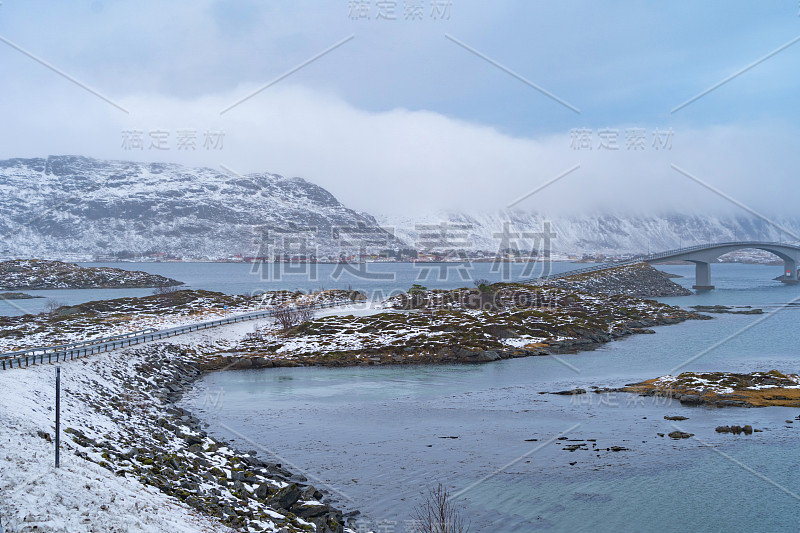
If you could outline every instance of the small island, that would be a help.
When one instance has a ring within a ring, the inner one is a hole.
[[[657,396],[675,399],[686,405],[711,405],[719,407],[760,407],[771,406],[800,407],[800,375],[782,373],[776,370],[765,372],[754,372],[746,374],[723,372],[685,372],[676,376],[668,375],[623,387],[620,391],[640,394],[644,396]]]
[[[10,291],[18,290],[65,289],[145,288],[168,287],[182,285],[182,282],[169,278],[141,271],[132,271],[108,267],[85,267],[72,263],[58,261],[29,259],[27,260],[12,260],[0,262],[0,290]]]
[[[2,292],[0,295],[0,300],[16,300],[29,299],[44,298],[41,296],[35,296],[20,292]]]
[[[653,333],[651,327],[710,317],[661,303],[620,294],[598,294],[547,285],[476,282],[478,287],[447,290],[431,289],[416,285],[407,292],[383,301],[384,311],[366,316],[340,315],[311,319],[286,329],[261,328],[227,351],[241,360],[235,364],[242,368],[258,367],[319,365],[328,366],[471,363],[481,363],[521,357],[571,353],[595,348],[603,344],[632,334]],[[208,364],[207,368],[226,367],[233,363],[228,355],[221,351],[219,360]],[[594,273],[595,278],[602,279],[602,273]]]

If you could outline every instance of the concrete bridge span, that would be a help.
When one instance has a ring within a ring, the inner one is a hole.
[[[784,271],[781,281],[787,283],[798,283],[798,263],[800,263],[800,246],[792,244],[758,241],[741,241],[701,245],[642,256],[637,260],[653,264],[675,261],[687,261],[695,264],[695,284],[693,288],[699,290],[710,290],[714,288],[711,282],[711,270],[710,265],[719,257],[730,252],[743,249],[758,249],[772,253],[784,261]]]
[[[783,275],[780,281],[793,284],[798,282],[798,264],[800,264],[800,245],[787,243],[759,241],[738,241],[732,242],[705,244],[657,253],[637,256],[621,261],[586,267],[579,269],[523,281],[540,281],[548,279],[567,277],[573,275],[589,272],[600,271],[626,265],[644,262],[651,264],[655,264],[673,261],[686,261],[694,263],[696,279],[693,288],[699,290],[710,290],[714,288],[711,282],[711,265],[719,257],[730,252],[743,249],[758,249],[772,253],[784,261],[784,268]]]

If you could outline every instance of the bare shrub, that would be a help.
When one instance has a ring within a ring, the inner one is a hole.
[[[273,313],[273,316],[280,325],[282,330],[287,330],[296,325],[312,320],[314,316],[314,309],[310,307],[294,307],[286,305],[276,308]]]
[[[299,323],[307,322],[313,320],[315,314],[315,310],[311,307],[303,307],[297,309],[298,315]]]
[[[64,302],[54,299],[48,298],[45,303],[44,309],[45,313],[50,314],[55,314],[58,310],[66,305]]]
[[[176,302],[179,290],[177,286],[173,285],[162,284],[154,288],[153,292],[152,294],[160,297],[160,299],[167,304],[171,304]]]
[[[470,525],[464,520],[446,488],[441,483],[430,489],[424,501],[414,509],[417,523],[415,533],[468,533]]]
[[[473,283],[476,288],[481,292],[488,292],[490,284],[490,282],[486,279],[476,279]]]
[[[175,285],[171,285],[163,284],[154,288],[152,295],[172,295],[180,289]]]

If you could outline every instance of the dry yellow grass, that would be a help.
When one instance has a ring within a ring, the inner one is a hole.
[[[774,370],[769,372],[756,372],[748,374],[726,373],[683,373],[678,376],[666,376],[649,380],[622,388],[624,392],[671,397],[678,397],[682,395],[692,395],[700,397],[704,402],[712,404],[725,400],[741,401],[755,407],[777,406],[792,407],[800,407],[800,375],[786,374]]]

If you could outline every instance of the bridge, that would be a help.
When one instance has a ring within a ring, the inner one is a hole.
[[[800,245],[785,243],[758,241],[737,241],[699,245],[657,253],[640,255],[620,261],[602,264],[548,276],[538,279],[548,279],[561,278],[576,274],[606,270],[611,268],[643,262],[654,264],[672,261],[687,261],[695,264],[695,284],[693,288],[699,290],[710,290],[714,288],[711,281],[710,265],[719,257],[727,253],[742,249],[758,249],[772,253],[784,261],[784,272],[780,280],[785,283],[798,284],[798,263],[800,263]]]

